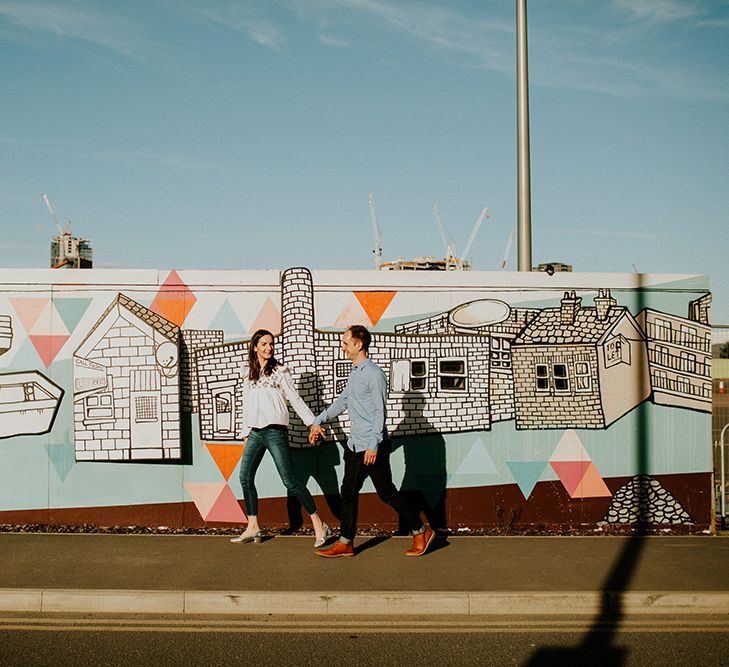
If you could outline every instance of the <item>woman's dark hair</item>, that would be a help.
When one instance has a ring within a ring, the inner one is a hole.
[[[255,349],[261,338],[267,335],[273,338],[273,334],[269,331],[264,329],[259,329],[253,335],[249,343],[248,356],[249,371],[248,375],[250,382],[257,382],[260,378],[262,373],[257,354]],[[263,370],[263,375],[270,376],[280,363],[276,358],[272,356]]]

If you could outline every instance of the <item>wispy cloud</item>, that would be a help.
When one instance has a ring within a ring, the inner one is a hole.
[[[137,26],[133,22],[112,13],[93,8],[50,2],[26,0],[0,0],[0,16],[17,28],[32,32],[41,32],[65,39],[77,40],[113,51],[128,57],[137,58],[151,46],[151,42],[141,35]]]
[[[200,20],[227,30],[242,33],[257,44],[279,51],[285,40],[285,35],[279,26],[261,15],[254,5],[237,3],[214,3],[212,4],[202,4],[190,10],[191,14],[195,16]]]
[[[341,37],[336,37],[331,35],[325,34],[319,34],[318,37],[319,42],[327,46],[338,48],[344,48],[349,46],[349,42]]]
[[[291,0],[292,6],[296,7],[301,18],[321,26],[334,24],[338,19],[345,21],[354,14],[359,21],[351,22],[355,31],[363,16],[378,21],[387,29],[405,34],[442,53],[468,57],[468,65],[496,71],[504,71],[510,68],[511,48],[507,52],[503,46],[513,43],[514,23],[495,20],[474,19],[444,5],[403,2],[386,2],[382,0]]]
[[[647,19],[658,22],[672,22],[700,16],[704,13],[704,9],[699,2],[688,2],[684,0],[615,0],[615,4],[619,9],[627,11],[635,17],[641,19]]]

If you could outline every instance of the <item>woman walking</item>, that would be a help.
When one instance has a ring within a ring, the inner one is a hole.
[[[319,517],[313,498],[305,485],[296,477],[288,443],[288,427],[289,420],[288,401],[306,425],[310,426],[314,420],[314,415],[296,391],[290,371],[275,358],[273,334],[269,331],[262,329],[255,332],[249,344],[248,353],[248,373],[244,381],[243,398],[245,424],[244,429],[244,450],[240,467],[240,479],[249,521],[246,530],[239,536],[230,540],[235,543],[261,542],[261,534],[258,518],[258,497],[254,481],[256,472],[266,451],[270,452],[282,481],[290,494],[298,498],[310,516],[315,534],[315,547],[322,546],[331,534],[329,527]]]

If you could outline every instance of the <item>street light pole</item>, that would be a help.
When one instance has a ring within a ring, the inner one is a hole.
[[[530,169],[529,124],[528,75],[527,25],[526,8],[526,0],[516,0],[516,17],[517,21],[516,32],[517,58],[517,147],[518,197],[518,225],[517,229],[518,257],[518,271],[532,271],[531,240]]]

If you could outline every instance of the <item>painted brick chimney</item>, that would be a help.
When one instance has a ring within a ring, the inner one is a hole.
[[[576,315],[581,305],[581,297],[577,297],[575,291],[570,292],[565,292],[563,299],[561,301],[561,324],[566,325],[573,325],[575,320]]]
[[[617,300],[611,297],[609,289],[599,289],[598,296],[594,298],[595,307],[596,307],[598,321],[604,321],[607,317],[609,311],[611,307],[617,305]]]

